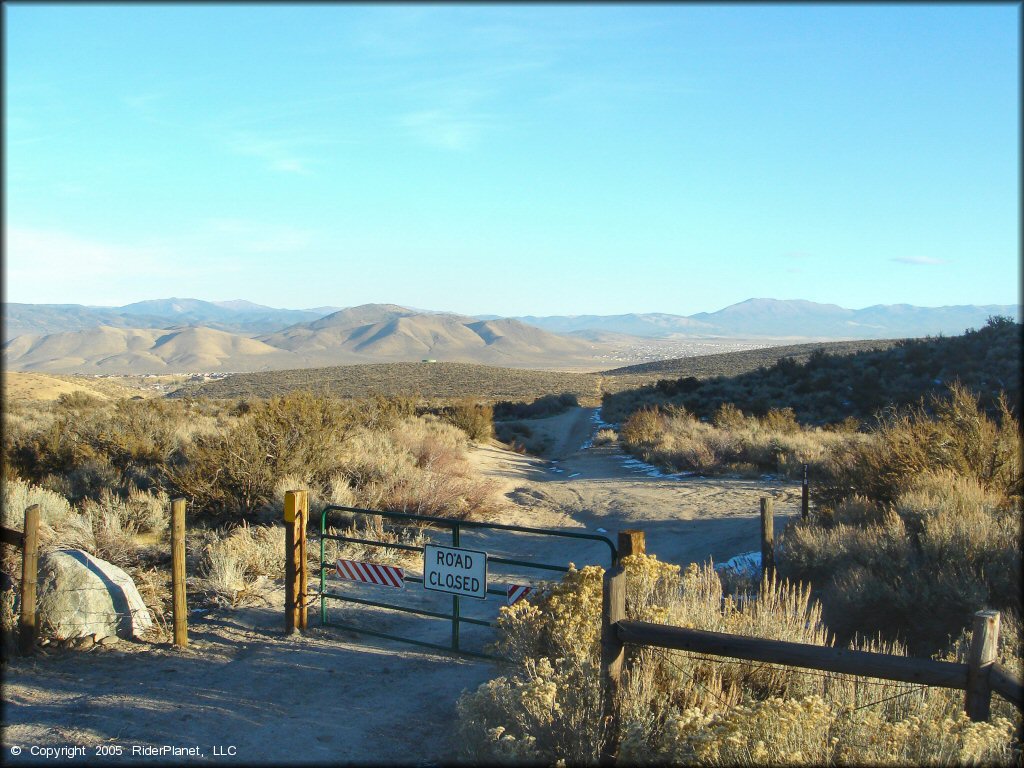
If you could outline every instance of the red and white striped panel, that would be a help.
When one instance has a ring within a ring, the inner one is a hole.
[[[371,563],[340,559],[336,560],[336,572],[339,578],[395,588],[404,589],[405,584],[403,568]]]
[[[511,584],[507,586],[507,604],[512,605],[528,595],[532,590],[532,588],[527,586]]]

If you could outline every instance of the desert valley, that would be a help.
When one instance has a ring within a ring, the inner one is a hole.
[[[1024,765],[1022,362],[1019,4],[664,4],[4,3],[4,218],[0,563],[0,756],[4,765],[160,765],[885,766]]]
[[[997,695],[994,725],[963,720],[962,702],[944,690],[777,666],[767,677],[754,666],[719,673],[713,662],[676,651],[630,658],[629,687],[656,671],[665,681],[630,691],[613,733],[597,718],[603,693],[588,668],[599,648],[583,640],[600,622],[600,551],[583,541],[465,528],[462,544],[496,557],[489,579],[527,584],[534,593],[516,604],[463,602],[458,653],[436,653],[407,641],[448,647],[451,623],[402,611],[448,612],[445,601],[415,588],[399,599],[334,573],[336,558],[424,574],[423,547],[445,544],[445,527],[349,513],[325,561],[310,551],[309,627],[294,635],[283,631],[287,597],[282,516],[287,490],[308,492],[307,536],[318,543],[320,509],[353,508],[604,537],[643,530],[646,552],[625,559],[628,580],[627,615],[645,620],[889,654],[965,658],[973,610],[995,604],[1002,612],[999,658],[1019,675],[1019,416],[1020,327],[1014,307],[874,310],[875,336],[854,339],[862,325],[829,326],[810,315],[835,312],[804,302],[745,301],[695,332],[690,320],[673,316],[483,319],[383,305],[308,310],[318,318],[237,302],[143,301],[145,310],[8,306],[4,382],[4,527],[17,531],[26,507],[40,505],[43,561],[72,546],[132,578],[149,620],[128,632],[75,628],[45,610],[32,657],[18,656],[18,557],[5,548],[3,565],[15,589],[5,593],[5,742],[43,745],[55,755],[70,745],[91,745],[93,759],[146,758],[175,743],[179,756],[273,763],[373,760],[430,764],[459,760],[594,761],[610,744],[626,763],[656,752],[674,761],[698,744],[643,718],[658,701],[698,702],[714,723],[745,712],[741,690],[774,728],[783,721],[786,696],[810,703],[824,730],[841,734],[813,757],[846,760],[867,746],[873,761],[891,761],[899,748],[926,760],[936,752],[926,741],[910,748],[895,734],[909,721],[951,730],[958,754],[1009,757],[1020,713]],[[186,499],[187,645],[179,643],[170,578],[170,498]],[[305,736],[304,696],[326,674],[332,691],[319,716],[351,725]],[[767,498],[774,507],[778,580],[761,581],[759,514]],[[550,686],[557,713],[544,720],[521,720],[538,685]],[[524,560],[576,567],[561,580],[508,565]],[[893,546],[914,559],[913,571],[888,571]],[[353,701],[372,717],[373,728],[345,716]],[[937,579],[946,591],[892,590]],[[961,525],[971,522],[952,540],[928,526]],[[985,316],[965,333],[950,332],[953,325]],[[325,593],[365,601],[323,604]],[[804,503],[800,478],[807,472],[813,493]],[[915,340],[915,321],[937,331]],[[949,572],[950,551],[967,567]],[[157,691],[134,680],[167,680]],[[429,716],[420,707],[427,696],[437,700]],[[837,334],[825,342],[807,329]],[[870,717],[849,719],[851,705]],[[897,518],[879,512],[895,502]]]

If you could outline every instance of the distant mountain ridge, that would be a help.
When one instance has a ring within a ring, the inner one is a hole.
[[[937,307],[919,307],[905,304],[873,306],[857,310],[802,300],[785,300],[753,298],[713,312],[704,312],[683,316],[660,313],[639,313],[605,316],[523,316],[514,318],[553,332],[565,333],[602,331],[654,338],[693,335],[820,339],[879,339],[961,334],[968,328],[981,328],[989,316],[1002,315],[1021,320],[1021,307],[1017,305],[964,305]]]
[[[596,354],[609,351],[597,343],[555,334],[509,319],[482,321],[470,317],[448,314],[420,314],[396,305],[367,305],[345,309],[312,321],[293,324],[280,331],[254,338],[206,327],[186,325],[168,329],[120,328],[106,325],[45,335],[21,335],[3,344],[4,364],[9,369],[56,373],[163,373],[189,371],[259,371],[334,365],[431,360],[483,363],[511,367],[556,367],[567,364],[591,364]],[[175,311],[187,317],[195,312],[194,306],[177,301],[168,307],[141,306],[138,311]]]
[[[657,359],[666,345],[741,340],[753,340],[752,347],[821,340],[867,340],[962,334],[968,328],[981,328],[993,314],[1020,319],[1020,306],[996,305],[925,308],[908,305],[876,306],[855,310],[807,301],[751,299],[714,312],[683,316],[662,313],[506,318],[418,310],[392,304],[369,304],[341,309],[330,307],[301,310],[277,309],[242,300],[210,302],[195,299],[169,298],[107,308],[78,305],[5,304],[4,365],[10,369],[65,373],[81,372],[152,373],[204,370],[246,371],[430,359],[514,367],[579,367],[614,359],[619,350],[628,348],[633,359]]]
[[[23,335],[42,335],[95,328],[102,325],[123,328],[168,328],[186,325],[201,326],[234,333],[254,334],[272,332],[292,324],[309,321],[337,311],[338,306],[299,310],[271,308],[243,300],[211,302],[194,299],[170,298],[143,301],[117,307],[102,307],[71,304],[38,304],[4,303],[4,341]]]
[[[702,312],[687,316],[664,313],[635,313],[611,315],[522,316],[478,315],[471,319],[481,321],[512,319],[557,334],[577,334],[578,338],[600,339],[600,334],[621,334],[646,338],[667,338],[691,336],[727,336],[820,339],[894,338],[961,333],[969,327],[981,327],[990,315],[1005,315],[1021,320],[1020,305],[964,305],[937,307],[919,307],[906,304],[876,305],[857,310],[808,301],[753,298],[713,312]],[[385,317],[423,315],[466,317],[457,313],[402,307],[392,304],[370,304],[346,308],[327,306],[296,310],[269,307],[244,300],[212,301],[183,298],[171,298],[137,302],[119,307],[100,307],[70,304],[34,304],[4,303],[4,341],[25,334],[42,335],[104,326],[127,328],[169,328],[190,325],[255,336],[280,332],[293,325],[333,317],[328,322],[336,326],[341,319],[369,322]]]

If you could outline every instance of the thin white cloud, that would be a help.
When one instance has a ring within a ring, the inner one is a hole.
[[[913,265],[939,265],[949,263],[948,260],[924,256],[912,256],[910,257],[896,257],[890,258],[890,261]]]

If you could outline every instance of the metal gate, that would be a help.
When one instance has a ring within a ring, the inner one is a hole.
[[[451,613],[428,609],[420,605],[410,605],[341,593],[340,589],[329,589],[328,574],[336,569],[336,563],[326,561],[326,543],[331,540],[372,547],[380,547],[423,553],[429,544],[418,545],[395,541],[383,541],[329,532],[328,516],[343,514],[350,518],[354,515],[375,516],[397,522],[395,528],[416,529],[420,538],[450,532],[450,548],[462,549],[463,536],[486,531],[493,531],[591,541],[608,547],[610,558],[607,569],[616,563],[617,553],[615,544],[607,536],[503,524],[460,520],[398,512],[371,510],[331,505],[322,510],[320,525],[320,620],[323,627],[335,627],[441,650],[458,652],[465,655],[491,659],[497,658],[492,654],[468,649],[460,645],[460,624],[495,627],[496,615],[491,618],[463,614],[464,603],[458,594],[451,594]],[[451,621],[450,642],[446,644],[437,643],[331,620],[328,615],[328,599]],[[569,566],[501,555],[491,555],[488,551],[486,563],[523,569],[562,573],[569,571]],[[395,569],[367,563],[354,563],[370,582],[385,586],[395,586],[396,579],[390,575]],[[513,587],[535,586],[518,584],[501,587],[490,583],[489,573],[485,596],[500,596],[510,603]],[[404,582],[425,586],[422,593],[428,594],[423,575],[404,575]]]

